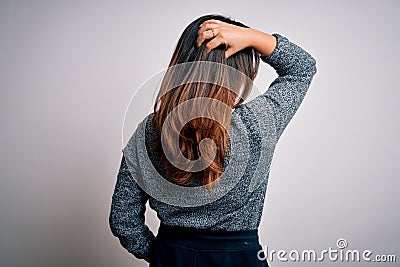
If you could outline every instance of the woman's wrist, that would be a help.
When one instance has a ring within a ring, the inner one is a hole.
[[[277,41],[276,37],[270,34],[266,33],[263,32],[253,28],[248,28],[250,35],[249,42],[249,46],[256,50],[261,56],[268,56],[272,54],[275,49],[277,45]]]

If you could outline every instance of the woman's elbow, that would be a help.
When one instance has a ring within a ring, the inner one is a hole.
[[[307,76],[313,77],[317,72],[317,64],[316,60],[313,56],[309,55],[305,64],[307,65],[306,70]]]

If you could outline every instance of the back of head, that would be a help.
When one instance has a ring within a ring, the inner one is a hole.
[[[246,99],[252,88],[252,82],[257,75],[259,63],[259,56],[253,48],[246,48],[226,58],[225,53],[226,48],[223,44],[207,53],[204,52],[206,44],[211,40],[205,40],[198,48],[196,44],[200,25],[205,21],[213,19],[243,27],[248,27],[241,23],[220,15],[205,15],[195,20],[186,27],[178,42],[167,70],[162,81],[159,93],[155,102],[152,124],[158,133],[153,148],[160,152],[160,160],[164,163],[166,171],[171,181],[183,185],[207,185],[207,188],[213,188],[224,169],[224,160],[228,145],[228,136],[232,110]]]

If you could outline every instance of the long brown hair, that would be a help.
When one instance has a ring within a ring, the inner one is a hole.
[[[156,99],[153,116],[151,122],[157,133],[157,137],[153,143],[153,149],[160,151],[160,158],[171,181],[181,185],[207,185],[206,188],[212,189],[224,170],[224,161],[228,146],[228,139],[232,110],[243,102],[249,94],[252,88],[252,82],[257,75],[259,63],[259,56],[255,50],[251,48],[244,49],[225,59],[226,46],[222,45],[205,54],[205,46],[209,40],[204,41],[199,48],[196,44],[198,30],[201,23],[210,19],[215,19],[243,27],[248,27],[241,23],[220,15],[207,15],[199,18],[188,25],[181,35],[161,84],[160,91]],[[186,101],[200,100],[181,108]],[[232,69],[236,70],[243,75],[232,75]],[[223,109],[219,108],[217,103],[222,103],[228,108]],[[184,161],[178,157],[179,152],[184,157]],[[194,160],[201,164],[199,169],[199,164],[194,164]],[[174,113],[173,119],[169,118]],[[213,142],[201,142],[205,140]],[[207,62],[212,64],[201,64]],[[174,138],[174,134],[179,140]]]

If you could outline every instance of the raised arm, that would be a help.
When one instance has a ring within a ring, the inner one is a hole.
[[[212,39],[206,45],[206,53],[224,43],[227,47],[226,54],[226,58],[247,47],[253,47],[260,55],[261,60],[267,63],[276,70],[279,77],[272,82],[267,91],[263,94],[273,106],[276,124],[276,133],[279,138],[302,102],[309,87],[313,77],[317,71],[316,64],[316,60],[307,52],[299,46],[289,41],[288,38],[276,33],[271,35],[252,28],[246,28],[215,20],[210,20],[203,23],[199,30],[197,43],[198,47],[205,39]]]
[[[277,137],[279,138],[290,121],[300,106],[305,96],[313,78],[317,71],[316,64],[316,60],[307,52],[299,46],[289,41],[288,38],[276,33],[272,34],[277,40],[277,45],[272,54],[265,56],[260,56],[261,60],[269,64],[277,72],[278,76],[270,85],[268,89],[263,95],[272,102],[276,120]]]

